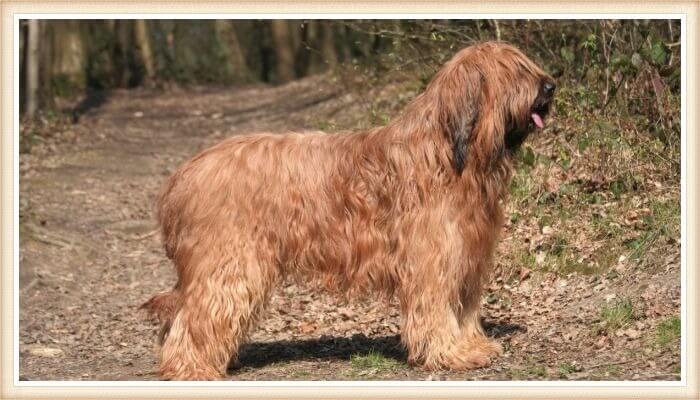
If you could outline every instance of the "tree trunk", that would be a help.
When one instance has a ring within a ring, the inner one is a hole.
[[[328,68],[332,68],[336,66],[338,62],[338,58],[335,46],[334,36],[334,32],[332,24],[332,21],[323,21],[321,24],[321,51],[322,57],[324,62]]]
[[[302,45],[301,28],[301,21],[287,21],[287,26],[290,44],[295,55]]]
[[[25,65],[27,69],[26,84],[26,116],[30,118],[34,117],[38,108],[39,70],[39,55],[40,22],[35,19],[28,21],[28,31],[27,48]]]
[[[226,20],[215,20],[215,29],[217,38],[224,48],[230,67],[230,74],[234,83],[241,83],[250,82],[252,79],[252,75],[247,65],[247,61],[234,27],[232,21]]]
[[[114,64],[114,78],[115,86],[120,87],[129,87],[133,80],[132,67],[132,55],[130,50],[132,45],[131,30],[131,21],[125,20],[116,20],[114,26],[114,39],[112,51],[112,57]]]
[[[85,55],[83,43],[81,35],[79,21],[52,21],[53,42],[52,44],[53,50],[52,71],[51,75],[59,95],[65,95],[69,94],[77,89],[83,89],[86,83],[85,78]]]
[[[304,44],[297,53],[298,62],[301,66],[300,70],[302,75],[308,75],[320,72],[323,68],[323,62],[320,51],[318,49],[320,30],[320,23],[316,20],[310,20],[305,23],[304,35],[303,40]]]
[[[55,50],[52,46],[53,39],[53,31],[50,25],[47,21],[39,21],[40,33],[40,42],[44,44],[42,47],[40,44],[39,59],[40,62],[39,71],[40,76],[39,81],[38,97],[41,103],[38,107],[45,108],[52,108],[54,105],[54,93],[52,85],[53,61]]]
[[[353,58],[352,51],[352,44],[354,40],[354,35],[352,30],[348,25],[344,26],[342,52],[343,58],[343,62],[348,62]]]
[[[155,69],[153,57],[150,43],[148,27],[145,20],[135,20],[135,33],[137,45],[144,67],[146,73],[145,80],[148,83],[152,82],[155,78]]]
[[[294,78],[294,61],[292,44],[290,38],[289,25],[286,20],[271,20],[271,27],[274,45],[274,49],[276,57],[276,65],[277,79],[278,83],[282,83],[290,81]]]

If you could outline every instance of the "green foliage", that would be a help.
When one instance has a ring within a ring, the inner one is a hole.
[[[531,361],[530,360],[530,364],[526,365],[522,368],[513,368],[507,372],[509,376],[513,380],[526,380],[536,378],[547,378],[547,370],[544,365]]]
[[[651,213],[643,218],[641,228],[643,231],[640,235],[624,243],[632,251],[630,258],[637,260],[645,256],[648,250],[657,242],[662,238],[667,239],[680,237],[680,204],[675,201],[663,201],[653,200],[650,205]]]
[[[627,326],[634,318],[634,310],[633,305],[630,299],[616,299],[612,305],[604,304],[601,309],[600,317],[603,324],[602,328],[610,333],[616,330]]]
[[[519,153],[519,157],[522,162],[526,165],[530,167],[534,167],[536,160],[536,155],[532,148],[530,146],[524,145]]]
[[[564,377],[564,378],[573,373],[577,371],[577,366],[574,364],[570,362],[564,362],[559,365],[559,368],[560,376]]]
[[[679,317],[675,316],[661,322],[657,327],[656,332],[656,341],[659,345],[664,346],[668,345],[669,343],[676,342],[680,339],[681,335],[681,321]]]
[[[667,49],[661,40],[657,39],[652,42],[652,43],[647,52],[649,58],[651,62],[658,66],[665,65],[667,61],[668,57]]]
[[[572,49],[568,47],[561,47],[560,52],[561,55],[564,61],[572,65],[575,59],[575,55]]]
[[[583,49],[593,51],[597,50],[597,43],[598,37],[595,35],[597,34],[589,33],[581,43],[580,46]]]
[[[391,371],[402,366],[398,361],[392,358],[389,358],[376,351],[373,350],[364,355],[356,354],[351,356],[351,365],[353,369],[366,372],[374,372]]]

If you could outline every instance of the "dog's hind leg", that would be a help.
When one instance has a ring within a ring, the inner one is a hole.
[[[257,321],[269,296],[270,290],[277,278],[277,270],[269,266],[263,266],[250,249],[240,246],[237,258],[225,257],[203,257],[201,270],[193,272],[193,278],[183,289],[182,302],[162,347],[160,374],[163,379],[184,380],[206,380],[219,379],[225,375],[227,365],[232,358],[236,358],[240,347]]]
[[[173,319],[176,311],[179,307],[180,296],[179,285],[176,285],[176,287],[169,291],[160,293],[154,296],[139,307],[144,310],[152,317],[157,319],[161,325],[161,328],[159,336],[159,344],[162,344],[169,331]]]

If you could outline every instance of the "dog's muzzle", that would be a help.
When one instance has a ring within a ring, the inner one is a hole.
[[[540,91],[531,111],[531,118],[536,127],[541,129],[544,128],[544,119],[549,112],[554,93],[557,85],[553,82],[548,80],[543,83]]]

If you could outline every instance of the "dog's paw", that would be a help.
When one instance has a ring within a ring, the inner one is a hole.
[[[420,364],[421,368],[428,371],[446,370],[459,371],[469,370],[487,367],[492,364],[492,359],[501,354],[501,346],[494,342],[492,346],[481,346],[477,347],[472,345],[466,346],[456,346],[449,351],[435,356],[426,358],[424,362]]]
[[[225,377],[222,374],[212,370],[165,370],[161,369],[159,375],[161,380],[172,381],[212,381],[221,380]]]
[[[497,357],[503,355],[503,349],[501,345],[497,342],[486,338],[483,342],[478,344],[478,349],[489,355],[491,357]]]
[[[490,366],[493,359],[503,354],[502,346],[494,341],[484,338],[483,340],[479,340],[467,342],[455,347],[452,351],[446,354],[444,360],[445,368],[451,370],[468,370],[486,367]]]

